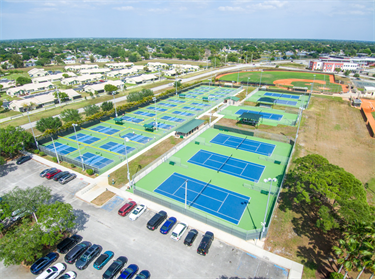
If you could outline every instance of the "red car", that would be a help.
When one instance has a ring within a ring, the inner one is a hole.
[[[119,209],[118,214],[122,216],[126,216],[129,212],[131,212],[136,205],[137,205],[136,202],[132,201],[127,203]]]
[[[48,172],[45,177],[48,179],[54,178],[52,177],[59,173],[62,171],[57,169],[56,170]]]

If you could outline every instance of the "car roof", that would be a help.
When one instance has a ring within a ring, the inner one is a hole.
[[[179,232],[188,226],[184,223],[180,223],[175,227],[174,232]]]

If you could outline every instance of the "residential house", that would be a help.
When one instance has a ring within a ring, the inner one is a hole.
[[[33,84],[33,83],[23,85],[18,87],[10,88],[6,91],[7,95],[13,96],[28,95],[36,92],[49,90],[55,88],[55,86],[50,82],[44,82],[42,83]]]
[[[116,86],[121,92],[124,88],[124,84],[123,82],[119,80],[114,80],[116,81],[108,80],[110,81],[100,83],[98,84],[91,85],[87,85],[84,87],[84,91],[90,93],[90,92],[94,94],[97,93],[104,93],[105,91],[104,89],[105,85],[110,84]]]
[[[120,63],[111,63],[105,64],[105,66],[111,69],[125,69],[133,66],[135,65],[131,62],[122,62]]]
[[[69,65],[64,67],[66,71],[69,71],[78,72],[82,70],[95,69],[99,68],[99,66],[95,64],[85,64],[83,65]]]
[[[95,69],[90,69],[80,70],[80,74],[83,75],[100,74],[105,74],[111,71],[111,69],[105,68],[93,68]]]
[[[70,76],[71,77],[75,77],[76,75],[76,74],[69,72],[65,73],[63,73],[50,75],[34,78],[33,77],[32,81],[34,84],[48,82],[56,82],[60,81],[64,79],[63,75],[66,74]]]
[[[91,82],[102,80],[105,77],[101,74],[94,74],[92,75],[85,75],[68,78],[62,80],[61,83],[64,85],[68,85],[66,86],[73,85],[80,84],[80,85]]]
[[[152,74],[148,74],[146,75],[142,75],[134,77],[130,77],[126,79],[126,83],[136,84],[140,84],[154,81],[158,79],[158,77],[156,75]]]
[[[165,69],[169,67],[168,64],[164,63],[156,62],[148,62],[146,65],[152,72],[157,71],[163,69]]]
[[[43,69],[35,68],[34,68],[30,70],[29,69],[28,73],[31,78],[40,77],[48,75],[48,72]]]

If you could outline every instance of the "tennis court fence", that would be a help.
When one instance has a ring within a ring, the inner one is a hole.
[[[82,162],[69,157],[58,154],[58,157],[60,161],[63,161],[68,163],[73,164],[77,166],[82,166],[82,163]],[[56,157],[56,153],[50,150],[44,146],[40,145],[39,147],[40,151],[41,151],[52,157]],[[101,171],[97,168],[88,164],[83,163],[85,164],[83,164],[86,170],[87,169],[92,169],[94,172],[99,174],[100,172]]]
[[[248,230],[242,229],[238,227],[233,225],[229,225],[228,223],[222,222],[212,216],[201,213],[198,213],[191,209],[185,209],[184,204],[172,201],[170,202],[158,197],[154,193],[141,188],[135,188],[134,191],[135,194],[142,197],[162,205],[168,208],[176,211],[200,221],[206,224],[210,225],[230,234],[245,240],[259,239],[262,229]],[[266,227],[263,236],[266,236],[268,231],[268,227]]]

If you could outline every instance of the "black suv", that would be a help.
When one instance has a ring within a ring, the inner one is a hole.
[[[214,239],[214,234],[211,232],[207,231],[203,237],[203,238],[200,243],[197,250],[197,253],[205,256],[208,252],[211,245]]]
[[[193,229],[191,230],[190,230],[186,237],[184,241],[184,244],[188,246],[192,246],[192,245],[198,234],[198,231],[194,229]]]
[[[94,244],[77,260],[75,266],[76,264],[77,269],[82,270],[86,268],[91,262],[92,261],[101,253],[102,247],[99,245]]]
[[[158,228],[158,227],[167,217],[167,213],[164,211],[160,211],[160,212],[156,214],[151,218],[147,224],[147,227],[148,229],[153,231]]]
[[[65,262],[69,264],[72,264],[92,245],[91,243],[87,241],[84,241],[77,245],[65,255]]]
[[[74,235],[72,236],[67,238],[61,241],[57,246],[57,251],[62,254],[64,254],[68,252],[71,248],[82,240],[82,237],[78,235]]]

